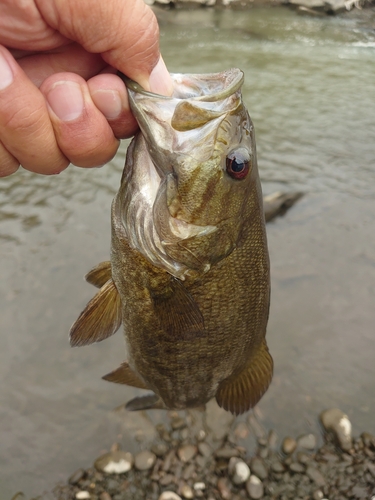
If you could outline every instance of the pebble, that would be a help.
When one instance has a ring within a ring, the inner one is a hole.
[[[295,450],[297,446],[297,444],[296,440],[290,437],[285,437],[282,443],[281,449],[282,447],[282,452],[287,455],[292,454]]]
[[[146,450],[139,452],[135,457],[134,464],[137,470],[146,470],[151,469],[154,465],[156,461],[156,455],[150,451]]]
[[[158,500],[182,500],[181,497],[174,492],[172,491],[165,491],[159,496]]]
[[[175,430],[181,429],[185,427],[186,427],[187,424],[185,420],[179,417],[172,419],[171,424],[172,429]]]
[[[69,480],[68,480],[70,484],[76,484],[85,476],[85,472],[84,469],[80,468],[74,473],[70,476]]]
[[[198,449],[201,455],[207,458],[208,456],[209,458],[212,454],[212,449],[207,443],[203,442],[202,442],[198,444]]]
[[[83,500],[90,499],[91,497],[90,493],[87,491],[80,491],[75,494],[75,498],[78,500]]]
[[[204,439],[198,442],[196,433],[192,436],[183,431],[190,429],[191,420],[186,418],[188,426],[172,431],[163,426],[160,431],[172,436],[170,441],[156,441],[150,450],[136,454],[137,463],[142,454],[148,466],[139,473],[132,455],[115,448],[95,461],[95,468],[81,469],[72,474],[66,484],[56,487],[53,498],[60,500],[76,499],[80,500],[140,500],[147,491],[147,500],[201,500],[243,500],[247,499],[309,500],[375,500],[375,443],[373,434],[365,433],[351,442],[351,449],[347,452],[342,452],[330,437],[332,430],[324,435],[325,443],[318,449],[312,447],[314,439],[307,434],[295,440],[289,437],[283,440],[280,451],[286,450],[291,452],[280,454],[269,444],[275,445],[275,433],[268,433],[268,438],[261,438],[255,456],[247,458],[248,451],[236,444],[236,436],[229,426],[219,443],[209,431]],[[131,464],[125,475],[118,473],[122,458]],[[111,474],[102,469],[111,464]],[[179,416],[175,413],[171,413],[171,422]],[[286,439],[291,441],[285,448]],[[217,453],[212,448],[219,446]],[[151,457],[152,465],[146,460]]]
[[[306,474],[310,479],[314,481],[317,486],[320,487],[324,486],[326,483],[325,479],[319,470],[312,466],[308,466],[306,470]]]
[[[236,448],[224,447],[219,449],[218,449],[215,454],[217,458],[223,458],[228,459],[232,457],[237,457],[239,456],[239,452]]]
[[[178,456],[181,461],[185,463],[188,462],[194,458],[198,451],[198,449],[196,446],[187,444],[183,446],[178,449]]]
[[[307,434],[300,436],[297,440],[297,446],[308,450],[313,450],[315,449],[317,444],[317,440],[314,434]]]
[[[246,484],[246,487],[249,497],[254,500],[262,498],[264,493],[264,488],[261,480],[256,476],[252,474]]]
[[[228,471],[231,477],[232,481],[235,485],[239,485],[245,483],[249,479],[250,475],[250,469],[246,463],[242,460],[236,457],[232,457],[229,461],[228,467]]]
[[[324,428],[327,433],[332,433],[337,443],[343,451],[349,451],[352,447],[352,426],[350,421],[347,415],[337,408],[336,408],[326,410],[321,413],[320,418],[322,424]]]
[[[207,485],[203,482],[197,482],[195,483],[194,483],[193,487],[195,491],[200,491],[205,490],[206,486]]]
[[[194,492],[192,488],[188,485],[185,483],[180,487],[180,491],[179,491],[183,498],[188,499],[192,499],[194,496]]]
[[[254,474],[258,477],[263,480],[267,478],[268,476],[268,472],[266,466],[264,462],[261,458],[255,457],[253,457],[250,462],[250,468]]]
[[[97,470],[110,474],[121,474],[129,471],[132,467],[134,461],[131,453],[122,451],[114,451],[103,455],[96,460],[94,464]]]

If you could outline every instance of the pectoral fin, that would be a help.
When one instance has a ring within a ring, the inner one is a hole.
[[[122,321],[121,300],[114,282],[110,279],[105,283],[87,305],[71,328],[70,333],[70,343],[72,347],[87,345],[104,340],[114,334],[119,328]]]
[[[194,299],[181,282],[180,280],[171,277],[171,286],[167,293],[163,295],[152,295],[156,314],[164,331],[171,337],[177,340],[186,340],[198,337],[203,337],[205,328],[203,316],[197,304]]]
[[[126,409],[130,411],[138,411],[150,409],[166,409],[165,406],[157,395],[153,393],[151,393],[144,396],[134,398],[128,402],[125,406]]]
[[[85,279],[87,282],[93,285],[98,288],[101,288],[112,276],[111,265],[111,261],[102,262],[96,266],[86,274]]]
[[[253,356],[243,371],[236,375],[222,381],[219,385],[216,395],[217,404],[226,410],[236,415],[243,413],[255,406],[266,391],[271,381],[273,372],[273,361],[265,341],[264,340],[257,354]]]
[[[143,389],[148,389],[144,382],[134,372],[130,367],[126,361],[120,365],[120,367],[106,375],[102,377],[105,380],[116,383],[121,384],[127,385]]]

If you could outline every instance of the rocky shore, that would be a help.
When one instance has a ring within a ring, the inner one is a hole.
[[[318,446],[319,438],[312,433],[296,437],[287,436],[278,444],[275,431],[263,434],[253,427],[251,416],[245,421],[229,426],[219,439],[201,428],[193,430],[189,418],[183,418],[175,412],[170,413],[170,425],[158,424],[156,428],[159,437],[150,447],[134,455],[114,445],[110,451],[96,460],[93,468],[76,470],[65,485],[56,486],[52,497],[59,500],[182,500],[186,499],[231,500],[257,499],[270,500],[341,500],[358,499],[375,500],[375,436],[364,431],[357,439],[352,437],[351,424],[347,416],[337,408],[323,411],[320,417],[324,438],[324,445]],[[243,443],[249,433],[258,433],[255,453],[249,455]]]
[[[296,9],[300,13],[314,15],[332,15],[350,11],[355,8],[360,9],[367,7],[375,6],[375,0],[145,0],[149,5],[157,7],[178,8],[216,7],[223,8],[247,8],[258,5],[285,5]]]

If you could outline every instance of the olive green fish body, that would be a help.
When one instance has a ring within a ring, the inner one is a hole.
[[[120,188],[112,205],[112,245],[111,262],[101,264],[88,273],[87,280],[101,289],[72,326],[71,345],[83,345],[106,338],[114,333],[122,319],[127,347],[128,360],[104,379],[150,390],[155,394],[129,402],[129,409],[160,408],[180,409],[201,406],[215,396],[220,406],[236,414],[246,411],[257,403],[271,382],[273,365],[265,340],[270,294],[269,264],[261,190],[257,166],[254,129],[241,97],[242,73],[238,69],[214,75],[172,75],[177,89],[171,98],[153,95],[135,87],[129,91],[131,105],[141,130],[129,146]]]

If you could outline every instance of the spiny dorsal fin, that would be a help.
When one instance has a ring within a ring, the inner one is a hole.
[[[163,403],[157,395],[153,393],[151,393],[144,396],[137,397],[129,401],[124,407],[129,411],[140,411],[150,409],[167,409]]]
[[[130,367],[127,362],[123,362],[118,368],[113,371],[102,377],[104,380],[120,384],[122,384],[143,389],[150,389],[146,385],[134,372]]]
[[[119,328],[122,321],[121,300],[114,282],[110,278],[101,288],[93,298],[87,305],[71,328],[70,333],[70,343],[72,347],[87,345],[104,340],[114,334]]]
[[[85,278],[86,281],[91,284],[100,289],[112,276],[111,267],[111,261],[106,261],[102,262],[89,271],[86,275]]]
[[[194,299],[184,286],[180,280],[171,277],[171,286],[170,293],[163,295],[153,296],[154,307],[156,314],[159,319],[162,329],[177,340],[186,340],[203,336],[205,331],[203,315]]]
[[[259,350],[251,359],[248,364],[242,372],[223,381],[219,385],[216,395],[217,404],[226,410],[236,415],[243,413],[255,406],[266,391],[272,379],[273,369],[273,361],[268,349],[265,339]]]

